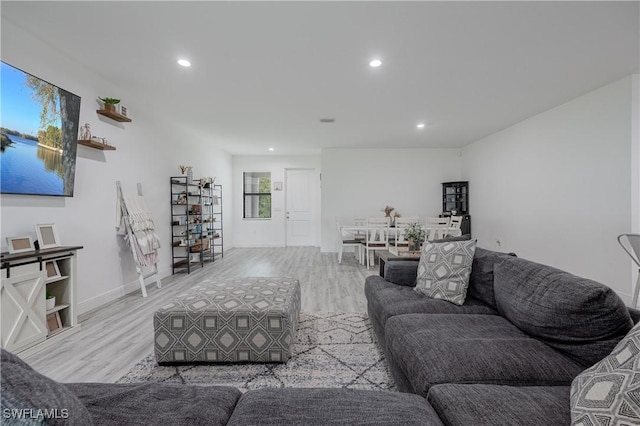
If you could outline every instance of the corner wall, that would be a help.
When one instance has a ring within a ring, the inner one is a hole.
[[[402,216],[437,216],[442,210],[442,182],[460,180],[460,151],[456,149],[323,149],[322,154],[322,252],[338,252],[339,242],[336,220],[339,218],[383,216],[383,209],[388,205],[394,207]]]
[[[631,273],[627,256],[617,244],[616,236],[632,230],[632,211],[638,212],[637,206],[632,210],[632,88],[632,77],[629,76],[469,145],[462,150],[462,179],[470,181],[470,202],[474,236],[481,247],[515,252],[523,258],[551,265],[578,275],[601,282],[611,287],[629,303],[631,292]]]
[[[141,182],[146,203],[152,212],[162,246],[159,250],[161,277],[171,274],[171,248],[169,176],[180,174],[178,164],[194,165],[194,177],[216,176],[226,191],[231,189],[231,156],[207,140],[174,122],[134,93],[124,93],[121,88],[86,69],[60,51],[56,51],[46,44],[10,22],[2,20],[2,60],[81,96],[80,123],[90,122],[93,135],[105,136],[117,151],[104,151],[78,146],[74,197],[70,198],[43,196],[1,195],[1,232],[3,252],[7,236],[34,235],[34,223],[56,223],[63,245],[84,245],[78,253],[78,276],[77,285],[78,311],[82,313],[106,303],[128,292],[139,289],[134,263],[129,249],[116,234],[116,181],[121,181],[125,193],[136,194],[136,183]],[[130,110],[131,123],[117,123],[97,115],[97,96],[121,97]],[[225,235],[230,235],[232,223],[231,202],[224,204]]]

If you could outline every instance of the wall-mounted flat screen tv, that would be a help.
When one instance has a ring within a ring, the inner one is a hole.
[[[76,160],[80,97],[12,66],[2,62],[0,72],[0,116],[1,138],[0,161],[0,192],[8,194],[28,194],[32,195],[73,196]]]

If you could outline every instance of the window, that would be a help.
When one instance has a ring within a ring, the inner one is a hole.
[[[244,210],[244,218],[271,218],[271,181],[270,172],[246,172],[243,174]]]

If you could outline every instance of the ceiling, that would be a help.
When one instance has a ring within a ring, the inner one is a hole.
[[[129,92],[153,105],[170,103],[175,120],[234,155],[314,155],[326,148],[458,148],[639,70],[639,2],[154,2],[1,2],[2,18],[24,28],[121,89],[110,96],[126,99]],[[175,62],[185,56],[192,62],[192,68],[180,68]],[[367,63],[376,56],[384,62],[380,68],[371,68]],[[320,123],[320,118],[335,118],[335,124]],[[424,129],[415,128],[419,122],[427,123]]]

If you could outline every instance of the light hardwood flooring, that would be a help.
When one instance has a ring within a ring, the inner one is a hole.
[[[81,316],[80,321],[82,326],[79,332],[65,339],[60,343],[23,358],[28,363],[35,369],[53,379],[64,382],[114,382],[126,373],[140,360],[153,351],[153,312],[180,292],[198,283],[206,277],[290,276],[301,280],[302,311],[352,312],[365,312],[364,281],[366,276],[378,273],[377,265],[368,270],[357,262],[350,253],[345,253],[342,264],[337,264],[337,253],[321,253],[317,247],[289,247],[285,248],[247,248],[227,250],[224,257],[188,275],[181,273],[163,279],[161,290],[153,284],[147,285],[148,297],[143,299],[139,290]]]

